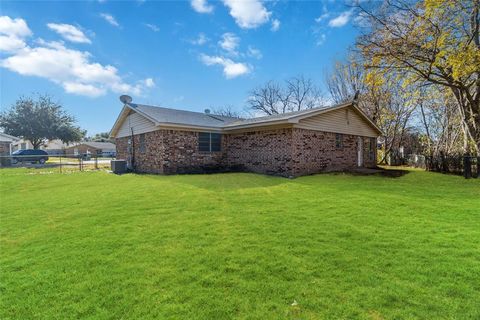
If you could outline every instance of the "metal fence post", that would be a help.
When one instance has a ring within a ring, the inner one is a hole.
[[[477,157],[477,178],[479,178],[480,180],[480,157]]]
[[[471,178],[472,176],[471,159],[469,155],[468,154],[464,156],[463,160],[464,168],[464,177],[467,179]]]
[[[60,173],[62,173],[62,156],[59,157],[60,161],[60,165],[59,167],[60,169]]]

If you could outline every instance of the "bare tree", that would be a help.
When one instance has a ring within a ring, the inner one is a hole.
[[[269,81],[262,86],[257,87],[251,91],[248,101],[249,108],[254,111],[270,115],[302,110],[320,106],[323,104],[322,96],[318,88],[311,79],[305,77],[301,75],[289,79],[285,81],[284,87],[273,81]]]
[[[363,65],[356,59],[352,56],[350,56],[346,63],[339,61],[335,62],[334,70],[326,74],[326,82],[330,95],[334,102],[341,103],[348,101],[357,92],[365,93],[366,85],[364,79],[364,72]]]
[[[351,53],[346,62],[337,61],[332,71],[326,75],[326,82],[330,95],[334,102],[341,103],[348,101],[358,92],[359,96],[358,102],[361,109],[378,125],[380,120],[381,109],[385,107],[386,100],[385,99],[389,94],[389,89],[378,75],[370,74],[367,82],[366,72],[363,66],[364,62],[361,56]]]
[[[286,106],[281,99],[283,95],[282,90],[279,84],[273,81],[268,81],[265,85],[257,87],[251,91],[248,99],[248,103],[251,109],[258,112],[264,113],[268,115],[283,113],[287,112]]]
[[[462,144],[463,136],[461,115],[459,113],[454,99],[450,94],[440,91],[441,87],[434,86],[430,86],[427,90],[423,90],[418,102],[418,110],[421,126],[425,136],[426,154],[429,156],[436,156],[442,153],[447,155],[452,154],[459,153],[463,148]]]
[[[306,78],[302,75],[286,80],[286,89],[284,95],[285,96],[282,100],[287,100],[288,102],[287,107],[289,111],[298,111],[306,109],[310,109],[316,106],[319,106],[321,95],[319,90],[310,78]]]
[[[227,117],[240,118],[242,118],[242,114],[238,111],[231,105],[226,105],[222,107],[216,107],[212,108],[212,112],[213,114]]]
[[[403,144],[405,136],[410,129],[409,124],[415,109],[414,103],[409,96],[399,84],[389,83],[387,86],[390,91],[383,96],[383,101],[381,101],[381,106],[377,123],[384,133],[385,144],[384,142],[385,151],[383,157],[380,162],[391,164],[391,158],[397,158],[399,155],[399,151]]]

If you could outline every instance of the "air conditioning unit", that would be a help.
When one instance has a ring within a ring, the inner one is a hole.
[[[111,160],[111,169],[113,173],[118,174],[126,173],[127,171],[127,164],[126,160]]]

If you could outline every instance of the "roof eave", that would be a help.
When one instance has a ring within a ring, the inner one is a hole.
[[[168,122],[158,122],[157,124],[156,122],[156,127],[163,128],[168,128],[166,129],[175,128],[189,129],[200,130],[206,130],[217,131],[221,132],[223,128],[221,127],[212,127],[196,125]]]
[[[280,119],[282,120],[278,120],[274,121],[275,120],[257,122],[253,123],[236,125],[230,126],[224,126],[223,128],[225,131],[241,129],[256,127],[260,127],[274,125],[282,124],[286,124],[291,123],[286,119]]]

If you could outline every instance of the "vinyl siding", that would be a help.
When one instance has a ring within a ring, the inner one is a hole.
[[[368,137],[377,137],[378,134],[372,126],[358,114],[358,112],[348,106],[347,108],[343,108],[301,120],[294,127],[305,129],[329,132],[347,134]]]
[[[126,118],[120,127],[116,137],[119,138],[123,137],[130,136],[132,133],[131,129],[133,128],[133,134],[139,134],[154,131],[158,129],[153,122],[135,112],[131,112]]]

